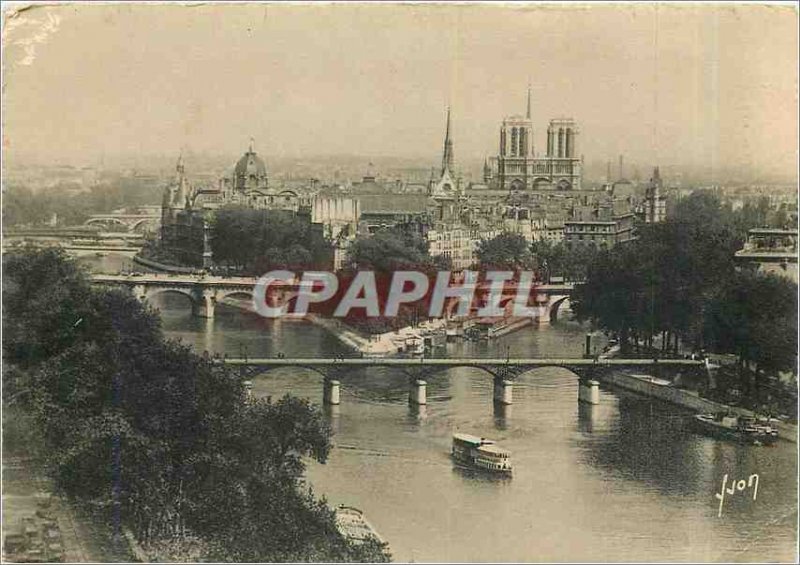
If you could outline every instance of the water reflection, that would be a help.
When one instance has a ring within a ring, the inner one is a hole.
[[[596,406],[585,402],[578,402],[578,429],[584,433],[592,433],[599,417]]]
[[[408,411],[409,417],[409,421],[413,423],[424,423],[427,419],[428,413],[428,409],[427,405],[421,405],[413,403],[409,403],[409,407]]]
[[[323,404],[323,414],[334,435],[335,435],[339,432],[340,424],[341,407],[338,405]]]
[[[495,401],[493,402],[494,416],[494,424],[496,429],[501,430],[507,430],[512,411],[512,405],[510,405]]]

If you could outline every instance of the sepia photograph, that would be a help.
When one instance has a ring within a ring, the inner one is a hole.
[[[88,2],[2,2],[2,361],[2,563],[314,563],[798,563],[798,4],[794,2]]]

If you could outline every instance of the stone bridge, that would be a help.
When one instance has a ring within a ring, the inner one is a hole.
[[[182,294],[191,300],[193,314],[202,317],[213,318],[217,304],[227,298],[234,297],[252,299],[252,293],[257,279],[250,277],[226,277],[184,274],[141,273],[129,275],[92,275],[93,284],[125,286],[132,289],[135,296],[144,302],[159,293],[170,292]],[[537,319],[540,323],[546,323],[556,319],[559,307],[569,298],[574,287],[571,283],[559,285],[536,285],[536,305],[540,307]],[[278,300],[282,303],[295,299],[299,293],[297,282],[287,283],[273,282],[269,289],[278,291]],[[506,290],[507,294],[501,302],[510,308],[516,288],[509,285]],[[453,312],[457,304],[455,300],[450,300],[445,307],[445,312]]]
[[[176,293],[187,297],[191,301],[193,315],[209,318],[213,318],[217,304],[228,298],[239,298],[252,299],[252,294],[256,279],[245,277],[227,277],[183,275],[152,273],[137,273],[129,275],[116,275],[96,274],[91,277],[93,285],[120,286],[130,288],[135,296],[144,303],[161,293]]]
[[[599,384],[597,380],[606,372],[627,368],[644,369],[653,376],[666,377],[680,373],[698,372],[706,376],[707,366],[704,361],[688,359],[648,359],[592,358],[586,356],[582,358],[343,358],[221,358],[219,362],[239,368],[243,377],[247,378],[279,368],[292,367],[308,369],[322,376],[324,383],[324,403],[336,405],[340,400],[339,388],[341,376],[354,370],[375,367],[395,369],[409,381],[409,403],[420,405],[426,404],[426,378],[431,374],[459,367],[468,367],[482,371],[494,380],[493,397],[495,402],[506,405],[513,404],[513,381],[522,374],[538,368],[555,367],[567,369],[578,377],[578,400],[596,405],[599,401]]]
[[[160,226],[160,214],[99,214],[91,215],[84,223],[85,226],[98,225],[109,227],[123,227],[126,231],[139,233],[146,232],[156,232]]]

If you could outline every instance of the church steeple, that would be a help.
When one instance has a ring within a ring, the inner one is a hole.
[[[445,170],[452,171],[453,165],[453,147],[450,132],[450,109],[449,105],[447,109],[446,130],[443,152],[441,172],[443,174]]]
[[[527,93],[527,102],[526,117],[529,121],[531,118],[531,90],[530,83],[528,84]]]

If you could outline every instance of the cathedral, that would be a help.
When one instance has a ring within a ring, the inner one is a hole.
[[[582,190],[582,159],[577,156],[577,141],[578,129],[576,123],[571,118],[552,119],[547,130],[546,154],[542,157],[536,150],[534,144],[534,134],[531,116],[531,96],[528,88],[526,116],[512,115],[503,120],[500,131],[498,155],[487,160],[484,166],[484,181],[489,189],[514,191],[535,190],[553,190],[557,191]]]

